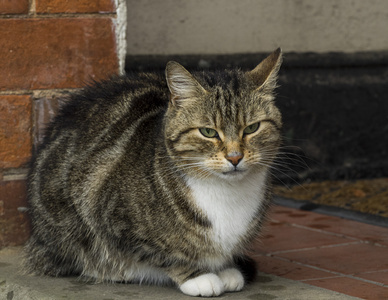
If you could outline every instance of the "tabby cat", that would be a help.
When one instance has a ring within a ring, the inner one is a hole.
[[[236,71],[190,73],[177,62],[168,62],[164,76],[152,73],[132,74],[93,84],[71,98],[48,127],[44,141],[31,162],[28,187],[30,211],[33,226],[32,235],[25,248],[25,267],[29,273],[54,276],[79,275],[101,281],[166,284],[174,284],[185,294],[195,296],[217,296],[225,292],[239,291],[255,272],[253,261],[245,255],[246,249],[256,236],[264,220],[271,197],[270,170],[280,143],[281,115],[274,103],[274,91],[281,60],[281,50],[277,49],[250,72]]]

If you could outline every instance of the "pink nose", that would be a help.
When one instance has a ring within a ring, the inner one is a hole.
[[[243,158],[243,154],[238,152],[233,152],[235,153],[232,153],[226,156],[226,159],[232,163],[234,167],[235,166],[236,167],[242,159]]]

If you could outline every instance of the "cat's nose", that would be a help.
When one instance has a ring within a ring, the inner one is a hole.
[[[239,152],[233,152],[229,154],[226,157],[226,159],[232,163],[234,167],[235,166],[236,167],[242,159],[243,158],[243,154]]]

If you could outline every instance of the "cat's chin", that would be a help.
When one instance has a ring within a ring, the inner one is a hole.
[[[221,178],[226,180],[237,181],[244,179],[249,172],[246,170],[233,170],[227,172],[217,173],[217,175]]]

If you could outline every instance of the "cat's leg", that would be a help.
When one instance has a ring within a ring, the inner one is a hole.
[[[153,267],[150,265],[143,263],[132,263],[130,267],[124,270],[123,274],[116,275],[116,277],[112,276],[112,281],[122,281],[141,284],[144,283],[148,284],[165,285],[172,285],[173,283],[172,279],[160,268]]]
[[[233,292],[242,290],[244,286],[244,277],[238,269],[234,268],[228,268],[218,273],[218,275],[211,273],[204,274],[194,278],[188,280],[181,285],[180,286],[180,290],[184,293],[191,296],[203,296],[205,297],[218,296],[224,292]]]
[[[26,244],[24,250],[24,255],[23,268],[26,273],[38,275],[44,275],[56,277],[59,276],[77,275],[81,272],[74,267],[74,262],[68,259],[61,257],[56,253],[56,249],[52,249],[53,246],[50,247],[43,243],[38,239],[33,234]]]
[[[235,268],[231,267],[223,270],[218,273],[218,276],[221,280],[224,286],[224,292],[232,292],[241,291],[245,284],[253,281],[257,272],[255,263],[252,259],[245,255],[240,256],[236,256],[234,259],[236,266]]]
[[[190,268],[184,268],[181,266],[174,268],[170,267],[166,269],[156,267],[143,263],[132,263],[131,267],[125,270],[124,274],[117,277],[126,282],[139,283],[150,283],[164,285],[168,285],[174,282],[179,286],[179,288],[184,294],[192,296],[203,296],[205,297],[218,296],[225,291],[224,283],[219,276],[213,273],[205,273],[205,274],[198,270],[194,271]],[[194,277],[189,276],[194,273],[202,275]],[[115,276],[110,279],[114,280]],[[121,280],[117,279],[115,280],[119,281]]]
[[[222,281],[220,277],[213,273],[207,273],[188,280],[181,284],[179,288],[184,294],[192,296],[201,296],[205,297],[218,296],[222,294],[225,290],[224,282]]]
[[[205,297],[218,296],[225,292],[236,292],[242,290],[246,282],[249,282],[250,277],[246,278],[245,273],[246,265],[252,265],[252,260],[243,255],[235,258],[233,263],[224,269],[215,273],[210,271],[200,270],[201,269],[194,270],[190,267],[186,269],[181,267],[170,271],[169,275],[178,285],[181,291],[186,294],[192,296],[203,296]],[[187,277],[183,277],[185,273]]]
[[[255,261],[251,258],[246,255],[242,255],[234,257],[234,263],[236,267],[242,274],[244,278],[245,283],[250,283],[254,281],[256,277],[257,273],[257,269]]]
[[[234,268],[228,268],[218,273],[219,278],[220,278],[223,283],[226,292],[233,292],[242,290],[245,284],[243,275],[242,274],[238,269]]]

